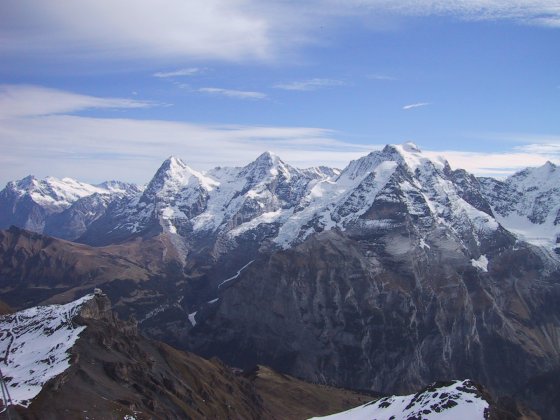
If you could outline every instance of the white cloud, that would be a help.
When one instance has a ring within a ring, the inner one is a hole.
[[[508,20],[524,24],[554,27],[560,27],[560,8],[557,0],[463,0],[459,1],[439,0],[307,0],[304,7],[301,2],[280,0],[132,0],[88,0],[74,1],[48,0],[0,1],[0,52],[16,54],[65,54],[73,58],[79,57],[123,59],[132,58],[176,58],[213,59],[237,61],[244,60],[267,60],[278,57],[279,52],[306,44],[321,42],[331,21],[350,17],[356,19],[379,16],[381,30],[391,16],[450,16],[463,20]]]
[[[113,58],[158,57],[187,57],[232,60],[243,58],[266,59],[270,53],[269,23],[266,17],[253,12],[251,0],[120,0],[81,0],[76,2],[55,0],[19,0],[15,2],[0,2],[0,28],[1,50],[13,52],[21,51],[43,53],[92,54],[96,56],[109,56]]]
[[[192,168],[206,169],[219,165],[245,165],[265,150],[271,150],[287,161],[297,166],[304,167],[320,164],[342,167],[350,161],[366,154],[378,146],[356,145],[335,140],[333,131],[319,128],[305,127],[213,126],[168,121],[81,117],[66,115],[56,115],[29,118],[17,118],[6,120],[0,126],[0,136],[3,140],[3,149],[0,158],[0,165],[3,169],[0,175],[1,183],[33,173],[38,176],[69,176],[89,182],[99,182],[105,179],[120,179],[138,182],[147,182],[162,161],[171,154],[184,158]]]
[[[284,90],[305,91],[311,91],[329,87],[342,86],[346,84],[346,83],[340,80],[320,78],[307,79],[308,80],[285,83],[278,84],[273,87]]]
[[[153,102],[135,100],[123,98],[104,98],[73,93],[32,85],[0,85],[0,119],[5,118],[23,116],[33,116],[57,114],[75,112],[87,109],[98,108],[120,109],[133,108],[142,108],[154,106]]]
[[[212,87],[198,88],[198,92],[205,93],[224,96],[232,98],[243,99],[261,100],[267,98],[267,95],[261,92],[235,90],[227,89]]]
[[[404,110],[408,110],[416,108],[423,107],[430,105],[432,104],[428,102],[418,102],[420,103],[415,103],[406,105],[401,108]]]
[[[157,72],[152,76],[159,78],[169,78],[176,77],[193,76],[202,72],[202,69],[194,67],[190,67],[192,68],[184,68],[172,71],[164,72]]]
[[[41,177],[48,175],[73,177],[89,182],[99,182],[106,179],[119,179],[145,183],[165,158],[172,154],[182,157],[195,169],[205,169],[218,165],[244,165],[265,150],[274,151],[288,162],[300,167],[323,165],[343,167],[350,161],[382,147],[378,145],[353,144],[340,140],[340,133],[318,127],[291,127],[208,125],[156,120],[137,120],[126,118],[92,118],[66,114],[93,107],[107,108],[149,106],[144,103],[126,99],[93,97],[34,86],[6,86],[0,88],[0,103],[2,151],[0,155],[0,184],[32,173]],[[514,143],[514,147],[501,152],[479,153],[453,150],[443,151],[424,151],[429,157],[445,156],[453,168],[463,168],[478,175],[505,176],[528,166],[540,166],[548,160],[560,164],[560,135],[517,134],[520,139],[538,140],[524,144]]]
[[[2,151],[0,155],[0,183],[32,174],[42,177],[48,175],[74,177],[89,182],[97,182],[107,179],[120,179],[138,182],[146,182],[161,162],[171,154],[183,157],[193,168],[204,169],[220,164],[225,165],[246,164],[264,150],[272,150],[297,166],[308,166],[319,163],[335,166],[343,166],[350,160],[366,154],[373,146],[350,144],[337,140],[334,132],[323,128],[214,125],[207,125],[157,120],[138,120],[127,118],[94,118],[67,114],[92,107],[145,106],[125,99],[97,98],[33,86],[17,89],[4,86],[4,90],[0,91],[0,103]]]

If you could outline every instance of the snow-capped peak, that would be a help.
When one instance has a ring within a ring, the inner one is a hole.
[[[443,170],[446,161],[434,160],[423,154],[417,145],[411,142],[406,142],[406,143],[394,145],[388,145],[382,150],[385,154],[392,157],[396,161],[405,164],[412,173],[419,168],[425,167],[429,170],[434,167]]]
[[[220,183],[189,167],[184,161],[176,157],[172,156],[164,161],[146,188],[144,195],[150,197],[155,195],[161,197],[168,195],[170,193],[178,192],[188,186],[194,184],[202,186],[205,190],[211,190]]]
[[[540,167],[528,168],[516,173],[508,178],[507,178],[506,182],[511,184],[514,183],[519,191],[524,191],[547,190],[553,188],[558,188],[560,185],[560,171],[556,165],[549,161]]]
[[[241,170],[241,175],[249,180],[251,184],[255,184],[268,178],[277,176],[281,174],[288,179],[291,177],[292,173],[298,170],[285,163],[278,155],[267,151],[258,156],[256,160],[250,163]]]
[[[374,151],[359,159],[352,161],[342,172],[340,178],[342,179],[346,178],[352,180],[362,178],[366,175],[373,172],[382,163],[388,161],[395,162],[408,168],[412,173],[419,167],[427,164],[431,167],[438,166],[444,167],[439,163],[432,162],[427,156],[424,156],[418,147],[413,143],[409,142],[401,145],[387,145],[380,151]]]
[[[102,187],[80,182],[70,178],[59,179],[54,177],[48,177],[43,180],[39,180],[31,175],[19,180],[8,183],[7,189],[12,190],[18,197],[29,195],[35,203],[55,211],[60,211],[66,208],[79,199],[96,193],[109,195],[110,191]]]
[[[63,305],[39,306],[24,310],[13,314],[0,316],[0,357],[3,364],[2,369],[10,394],[13,404],[28,406],[33,398],[39,393],[46,382],[65,371],[69,366],[69,352],[85,327],[75,325],[72,320],[78,314],[81,307],[95,296],[88,295],[73,302]]]
[[[504,181],[500,181],[489,178],[481,178],[481,184],[485,194],[489,199],[497,219],[501,225],[524,240],[536,245],[555,250],[560,253],[560,169],[550,161],[539,167],[524,169],[509,177]]]
[[[406,142],[398,146],[399,147],[403,149],[405,151],[411,153],[422,153],[422,152],[418,146],[414,143],[409,141],[410,142]]]

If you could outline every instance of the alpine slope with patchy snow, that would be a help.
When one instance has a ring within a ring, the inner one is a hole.
[[[13,404],[27,406],[31,403],[32,399],[37,396],[46,382],[65,371],[70,365],[68,352],[72,347],[85,327],[75,325],[72,320],[78,313],[83,304],[93,298],[93,295],[87,295],[73,302],[63,305],[39,306],[0,317],[0,362]]]
[[[486,419],[488,415],[489,405],[475,385],[469,380],[455,381],[449,384],[433,384],[417,394],[385,397],[347,411],[323,417],[316,417],[312,419],[333,420],[404,420],[411,419],[434,420],[481,420]]]

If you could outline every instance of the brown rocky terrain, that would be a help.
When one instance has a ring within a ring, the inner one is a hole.
[[[243,374],[233,370],[216,359],[207,360],[192,354],[179,351],[165,344],[147,339],[138,334],[135,321],[121,321],[112,312],[108,298],[97,296],[82,307],[75,323],[87,326],[70,352],[72,361],[70,368],[47,384],[28,408],[18,407],[17,412],[22,419],[123,419],[128,414],[138,419],[303,419],[315,415],[323,415],[350,408],[370,400],[371,396],[304,382],[278,373],[261,366]]]
[[[153,289],[152,279],[160,279],[160,286],[180,270],[177,256],[165,236],[150,239],[132,241],[125,244],[96,248],[46,236],[14,227],[7,230],[0,230],[0,297],[16,309],[32,306],[42,303],[57,303],[70,301],[93,287],[100,286],[107,290],[118,306],[122,297],[135,290],[138,298],[157,293],[143,292],[144,288]]]

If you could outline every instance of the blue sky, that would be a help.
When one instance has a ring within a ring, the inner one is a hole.
[[[547,159],[560,164],[560,3],[556,0],[467,0],[452,2],[440,0],[309,0],[305,2],[274,0],[149,0],[85,0],[74,3],[51,0],[23,0],[0,3],[0,108],[0,184],[29,174],[73,177],[91,183],[113,178],[145,183],[168,155],[178,155],[195,169],[245,164],[267,149],[298,167],[325,164],[338,167],[388,143],[415,142],[426,153],[445,156],[453,167],[462,167],[478,174],[504,176],[519,168],[543,164]]]

